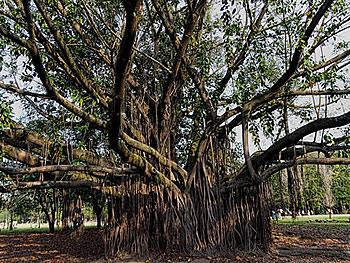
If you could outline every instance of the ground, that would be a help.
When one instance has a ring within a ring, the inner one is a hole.
[[[179,255],[173,256],[156,255],[152,258],[134,259],[136,258],[126,257],[122,260],[116,260],[113,262],[192,262],[196,263],[223,262],[300,262],[304,263],[311,262],[350,262],[350,223],[345,224],[329,223],[311,223],[303,222],[301,223],[291,223],[273,224],[273,230],[274,242],[270,254],[264,254],[258,251],[251,253],[237,253],[233,255],[227,255],[224,257],[189,257]],[[95,262],[106,262],[103,257],[104,252],[103,245],[103,230],[89,229],[85,229],[85,231],[79,235],[73,233],[63,232],[59,232],[53,235],[41,232],[37,233],[0,233],[0,262]]]

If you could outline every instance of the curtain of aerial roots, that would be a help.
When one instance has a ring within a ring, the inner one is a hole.
[[[65,230],[72,226],[74,211],[74,196],[72,191],[68,189],[68,190],[63,189],[62,194],[62,229]]]
[[[65,230],[74,227],[74,220],[76,220],[77,214],[81,214],[82,205],[82,201],[80,196],[77,192],[73,190],[67,189],[68,190],[63,190],[62,195],[62,229]]]
[[[109,216],[108,225],[105,231],[105,252],[107,257],[113,257],[124,253],[141,254],[165,251],[192,252],[202,252],[212,254],[220,253],[222,251],[233,250],[237,248],[249,250],[257,248],[267,250],[271,242],[271,234],[269,213],[270,209],[270,190],[267,183],[223,193],[217,186],[212,184],[203,163],[198,165],[196,177],[189,195],[185,193],[179,195],[170,190],[158,185],[151,185],[140,178],[135,177],[124,182],[125,192],[121,197],[110,197],[109,208]]]

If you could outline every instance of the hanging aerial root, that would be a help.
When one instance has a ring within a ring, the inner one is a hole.
[[[111,196],[109,204],[109,220],[105,235],[106,247],[106,253],[107,257],[113,257],[121,253],[143,255],[154,252],[164,252],[175,251],[185,253],[197,253],[215,254],[238,248],[249,250],[260,248],[267,250],[271,241],[271,234],[269,212],[270,214],[270,191],[267,183],[235,190],[230,193],[223,193],[215,190],[216,186],[209,183],[207,170],[200,168],[189,192],[181,193],[159,185],[146,184],[141,177],[128,180],[124,182],[125,194],[121,196]]]

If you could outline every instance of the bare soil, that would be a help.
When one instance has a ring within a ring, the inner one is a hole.
[[[239,252],[233,254],[229,253],[223,256],[214,256],[208,257],[181,255],[177,254],[157,255],[147,258],[135,258],[128,256],[118,259],[113,260],[112,262],[192,262],[196,263],[223,262],[298,262],[302,263],[315,262],[350,262],[350,227],[327,225],[275,225],[273,229],[274,243],[269,254],[264,253],[257,251],[249,253]],[[107,262],[104,258],[103,230],[89,229],[78,235],[71,232],[59,232],[54,234],[40,233],[12,234],[0,234],[0,262],[93,262]]]

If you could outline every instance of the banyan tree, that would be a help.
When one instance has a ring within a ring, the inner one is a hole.
[[[105,232],[106,254],[112,257],[116,252],[145,253],[155,250],[174,250],[188,252],[209,252],[240,248],[249,249],[258,247],[267,250],[271,242],[269,177],[285,168],[292,174],[297,165],[310,163],[325,164],[349,164],[349,159],[332,156],[334,151],[347,148],[350,113],[346,107],[336,109],[349,92],[347,70],[350,52],[346,38],[350,24],[349,0],[305,1],[296,0],[278,1],[222,1],[192,0],[184,1],[144,0],[117,1],[83,0],[7,0],[0,3],[0,37],[1,55],[0,106],[1,192],[29,189],[89,189],[107,198],[108,216]],[[322,158],[310,158],[309,152],[322,152]]]

